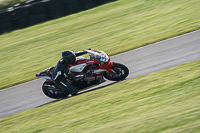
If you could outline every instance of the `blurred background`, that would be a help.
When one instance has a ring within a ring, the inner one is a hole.
[[[97,0],[99,1],[93,0],[25,0],[0,0],[0,34],[18,29],[24,28],[30,26],[44,22],[49,20],[54,19],[68,15],[79,12],[85,10],[87,10],[106,3],[110,1],[115,1],[113,0]]]

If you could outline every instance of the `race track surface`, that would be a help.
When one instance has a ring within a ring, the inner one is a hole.
[[[130,73],[127,79],[138,77],[144,75],[157,71],[165,69],[187,62],[200,60],[200,29],[186,34],[169,39],[156,43],[143,47],[117,55],[111,57],[111,61],[115,61],[124,64],[129,67]],[[0,118],[10,115],[18,113],[22,111],[38,107],[56,101],[56,100],[46,97],[43,93],[41,89],[42,84],[46,80],[42,79],[37,79],[32,81],[12,87],[6,89],[0,90]],[[81,92],[79,94],[83,94],[91,91],[95,91],[95,89],[99,89],[105,86],[116,83],[115,82],[107,81],[102,84]]]

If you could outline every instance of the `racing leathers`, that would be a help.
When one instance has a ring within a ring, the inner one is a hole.
[[[58,61],[57,65],[52,69],[52,77],[54,82],[58,87],[60,89],[67,90],[71,95],[72,93],[72,95],[77,93],[78,91],[75,87],[68,83],[65,79],[65,77],[68,77],[72,79],[73,80],[77,80],[74,78],[76,78],[74,74],[70,73],[69,68],[70,70],[70,64],[67,62],[62,58],[62,59]],[[76,57],[79,56],[80,56],[87,53],[86,51],[80,51],[78,52],[74,52],[73,55],[74,53]]]

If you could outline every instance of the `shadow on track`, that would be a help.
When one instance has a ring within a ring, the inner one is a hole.
[[[84,89],[77,94],[76,96],[89,92],[96,90],[101,89],[108,86],[121,82],[122,81],[116,81],[99,87],[89,88],[84,90]],[[48,104],[60,101],[66,99],[68,99],[72,97],[76,97],[74,96],[68,96],[67,98],[54,100],[50,102],[48,102],[36,107],[36,108],[41,107]],[[121,80],[123,81],[125,80]]]

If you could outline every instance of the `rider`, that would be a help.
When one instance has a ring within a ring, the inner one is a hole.
[[[59,60],[57,64],[52,70],[52,76],[54,83],[58,86],[60,86],[57,88],[64,89],[62,90],[68,89],[69,93],[73,95],[73,94],[77,94],[78,90],[73,86],[68,83],[68,82],[64,80],[66,76],[67,77],[68,77],[74,80],[76,80],[77,77],[80,77],[78,76],[76,76],[71,73],[70,74],[69,68],[70,70],[70,65],[75,65],[76,63],[76,57],[79,56],[84,55],[82,54],[87,54],[87,51],[71,52],[73,51],[65,51],[63,52],[62,53],[62,59]],[[92,73],[87,73],[83,76],[90,76],[91,74]],[[81,76],[83,75],[79,75]]]

